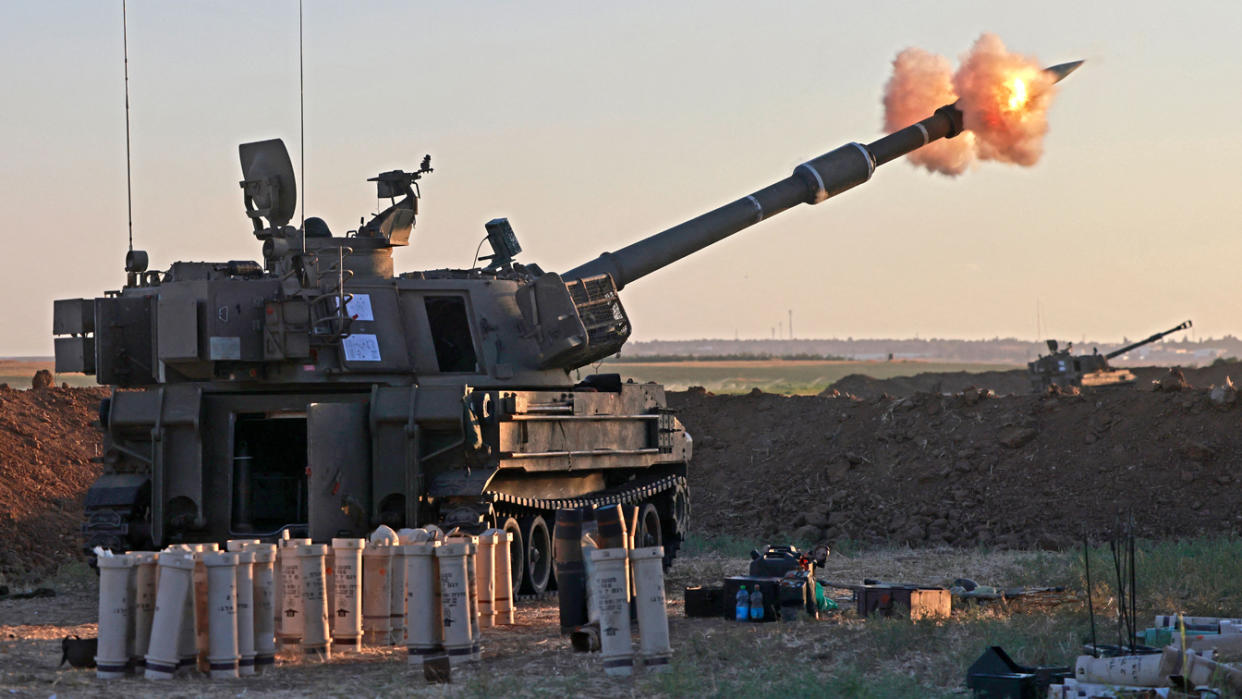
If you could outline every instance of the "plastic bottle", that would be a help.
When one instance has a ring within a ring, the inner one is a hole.
[[[765,615],[763,595],[761,590],[757,584],[752,592],[750,592],[749,599],[749,617],[751,621],[763,621]]]
[[[747,621],[749,617],[749,597],[745,585],[741,585],[736,596],[736,604],[735,619],[738,621]]]

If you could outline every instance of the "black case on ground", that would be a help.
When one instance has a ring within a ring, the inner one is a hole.
[[[712,587],[692,586],[684,589],[685,613],[687,617],[719,617],[725,612],[723,587]]]
[[[755,549],[750,553],[752,560],[749,566],[749,575],[759,577],[780,577],[792,570],[798,570],[800,566],[800,555],[798,549],[792,545],[780,546],[767,545],[759,549]]]

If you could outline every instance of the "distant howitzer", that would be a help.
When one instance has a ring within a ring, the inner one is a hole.
[[[1108,361],[1138,348],[1157,341],[1170,334],[1192,327],[1192,322],[1188,320],[1178,325],[1103,355],[1095,349],[1091,355],[1071,355],[1072,342],[1060,349],[1056,340],[1046,340],[1050,353],[1028,364],[1029,377],[1036,392],[1044,392],[1054,385],[1061,388],[1106,386],[1134,383],[1135,375],[1128,370],[1111,367]]]

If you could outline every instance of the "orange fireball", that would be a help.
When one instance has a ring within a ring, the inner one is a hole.
[[[1028,96],[1025,82],[1020,78],[1015,77],[1008,85],[1010,94],[1008,100],[1008,107],[1010,111],[1021,111],[1027,104],[1028,100]]]

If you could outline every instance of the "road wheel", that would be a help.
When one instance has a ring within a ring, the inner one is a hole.
[[[691,510],[689,498],[688,485],[683,481],[677,484],[672,491],[662,495],[658,499],[663,536],[663,545],[665,550],[664,563],[664,568],[668,570],[688,532]]]
[[[506,517],[500,524],[499,528],[511,535],[508,543],[511,566],[511,581],[513,593],[517,593],[522,588],[525,572],[525,540],[522,534],[522,530],[517,519],[513,517]]]
[[[547,591],[553,565],[552,542],[549,528],[543,516],[522,517],[520,521],[522,537],[525,544],[525,556],[524,565],[526,574],[522,589],[526,593],[540,595]]]
[[[663,535],[660,515],[654,503],[646,503],[641,506],[635,538],[635,548],[643,548],[663,545]]]

